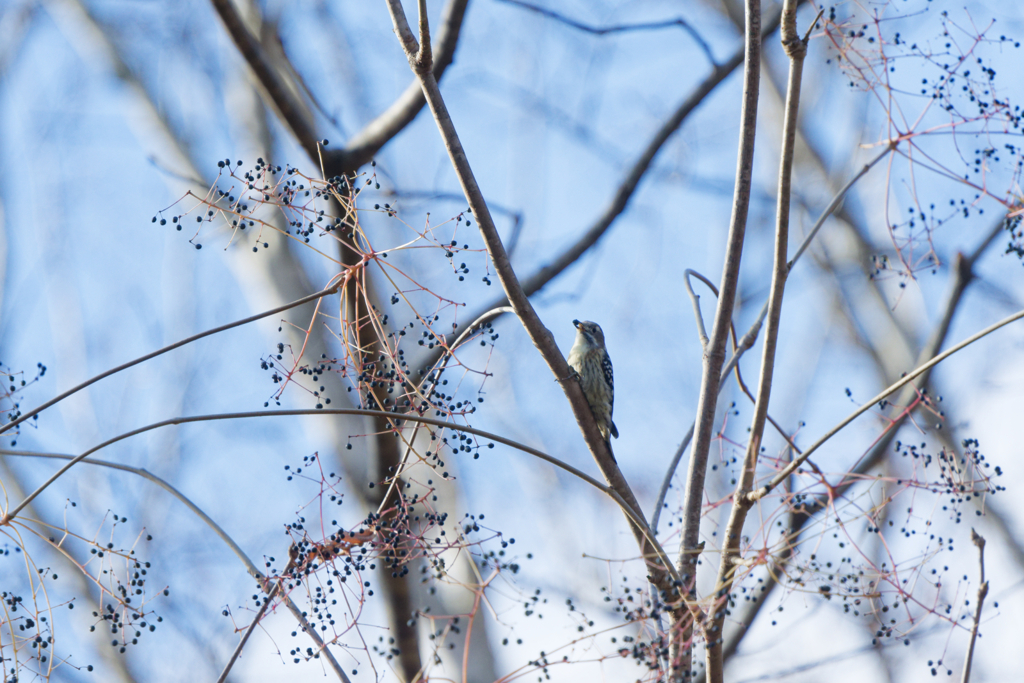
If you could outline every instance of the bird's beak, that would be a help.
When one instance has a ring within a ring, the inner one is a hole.
[[[574,319],[572,322],[575,328],[576,327],[578,329],[580,322],[578,319]]]

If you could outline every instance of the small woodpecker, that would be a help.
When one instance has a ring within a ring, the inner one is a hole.
[[[567,358],[568,363],[579,376],[580,385],[591,409],[603,438],[608,441],[610,436],[618,437],[618,431],[612,420],[614,397],[614,384],[612,363],[606,350],[603,331],[598,324],[588,321],[572,320],[577,330],[576,338]]]

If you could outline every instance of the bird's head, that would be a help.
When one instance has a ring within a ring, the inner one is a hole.
[[[584,337],[592,346],[604,347],[604,336],[601,327],[596,323],[589,321],[581,321],[575,318],[572,322],[577,331],[578,335]]]

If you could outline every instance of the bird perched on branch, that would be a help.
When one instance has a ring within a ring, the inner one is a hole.
[[[618,431],[612,420],[614,397],[614,384],[612,363],[606,349],[603,331],[598,324],[588,321],[572,320],[577,330],[576,338],[567,358],[568,363],[578,374],[580,385],[591,409],[603,438],[608,442],[610,436],[618,437]]]

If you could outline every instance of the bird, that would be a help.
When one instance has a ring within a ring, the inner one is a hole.
[[[569,352],[567,362],[578,376],[581,388],[595,418],[602,437],[609,443],[610,436],[619,437],[618,431],[612,419],[614,399],[614,384],[612,363],[606,349],[604,334],[599,324],[589,321],[582,321],[574,319],[573,324],[577,331],[574,343]]]

